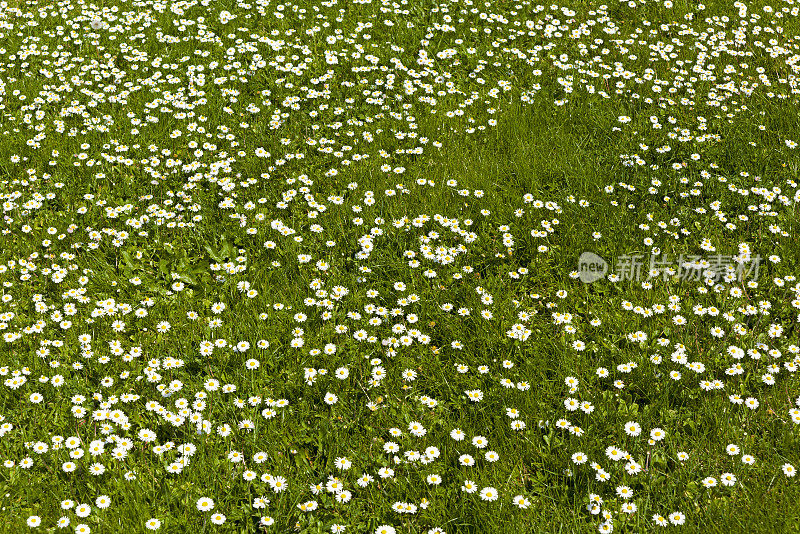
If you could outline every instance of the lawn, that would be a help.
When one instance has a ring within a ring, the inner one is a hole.
[[[800,439],[800,279],[800,87],[800,4],[794,2],[568,1],[550,5],[504,0],[199,1],[69,0],[58,2],[0,2],[0,336],[0,532],[396,534],[646,532],[776,533],[800,531]]]

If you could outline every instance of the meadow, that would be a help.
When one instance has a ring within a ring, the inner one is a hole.
[[[800,260],[800,4],[795,1],[569,0],[550,5],[510,0],[304,0],[0,1],[0,381],[0,532],[400,534],[723,532],[727,534],[800,532],[800,378],[800,282],[795,274]]]

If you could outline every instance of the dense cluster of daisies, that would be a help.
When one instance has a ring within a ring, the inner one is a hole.
[[[81,534],[140,529],[237,528],[284,532],[320,526],[332,532],[455,532],[454,520],[523,524],[558,488],[581,488],[582,500],[570,504],[589,528],[611,533],[618,525],[682,526],[700,509],[695,503],[774,476],[788,483],[800,458],[771,437],[800,425],[798,386],[800,284],[791,272],[800,188],[786,167],[762,173],[744,161],[717,163],[731,131],[752,130],[748,147],[792,160],[797,143],[767,129],[768,114],[749,109],[797,103],[800,43],[783,28],[796,25],[800,7],[790,0],[755,10],[737,1],[729,18],[701,5],[680,13],[670,0],[574,5],[454,0],[436,3],[382,0],[286,2],[240,0],[223,10],[212,1],[66,1],[0,5],[0,196],[2,200],[0,452],[4,481],[15,493],[3,514],[19,527],[69,529]],[[605,133],[621,179],[585,193],[500,190],[495,184],[429,174],[450,147],[493,131],[506,114],[592,105],[617,117]],[[647,258],[633,280],[612,271],[592,287],[611,288],[592,302],[565,244],[576,229],[600,250],[618,231],[608,213],[619,214],[633,247]],[[713,450],[691,450],[705,434],[720,437]],[[546,387],[541,380],[554,364],[559,376]],[[662,259],[675,251],[687,253],[677,262]]]

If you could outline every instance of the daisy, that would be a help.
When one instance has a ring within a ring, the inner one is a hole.
[[[514,497],[513,501],[518,507],[522,509],[526,509],[530,506],[531,502],[528,499],[521,495],[518,495]]]
[[[472,441],[473,445],[478,448],[481,449],[485,448],[488,444],[488,442],[486,438],[482,436],[478,435],[480,436],[475,436]]]
[[[480,495],[481,499],[487,501],[493,501],[497,500],[498,496],[499,496],[495,488],[491,487],[485,487],[481,490]]]
[[[80,504],[75,508],[75,512],[78,517],[83,518],[89,516],[91,511],[91,507],[87,504]]]
[[[414,436],[418,437],[422,437],[426,434],[426,430],[420,423],[416,421],[412,421],[408,426],[409,430]]]
[[[344,470],[348,470],[352,465],[352,463],[348,458],[344,457],[340,457],[335,459],[335,466],[339,469]]]
[[[627,500],[632,498],[633,496],[633,491],[627,486],[617,486],[616,491],[617,495],[622,498]]]
[[[641,434],[641,427],[638,423],[634,422],[627,422],[624,427],[625,431],[629,436],[636,437]]]
[[[203,497],[198,500],[196,504],[198,511],[207,511],[211,510],[214,506],[214,502],[212,499]]]
[[[285,478],[280,476],[277,476],[272,480],[271,485],[272,489],[277,493],[284,491],[288,486],[287,482]]]
[[[572,459],[575,464],[580,465],[584,464],[587,460],[588,459],[586,455],[581,452],[577,452],[572,455]]]
[[[705,477],[707,478],[703,479],[702,484],[707,488],[715,487],[717,485],[717,481],[716,478],[712,477]]]
[[[684,524],[686,518],[684,514],[680,512],[674,512],[669,515],[669,520],[673,525],[678,526]]]
[[[89,470],[91,474],[97,476],[102,475],[105,471],[105,466],[102,464],[98,463],[94,463],[90,466]]]

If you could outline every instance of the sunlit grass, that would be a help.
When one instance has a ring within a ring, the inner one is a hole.
[[[798,172],[798,8],[794,3],[582,2],[553,5],[497,2],[134,2],[6,2],[0,13],[0,187],[4,216],[0,241],[0,376],[0,484],[1,532],[278,532],[323,533],[646,532],[678,528],[687,532],[792,532],[800,529],[796,487],[798,402]],[[713,261],[721,255],[751,275],[685,276],[676,259]],[[577,259],[590,251],[609,263],[607,275],[589,284],[581,281]],[[643,258],[637,280],[616,276],[623,255]]]

